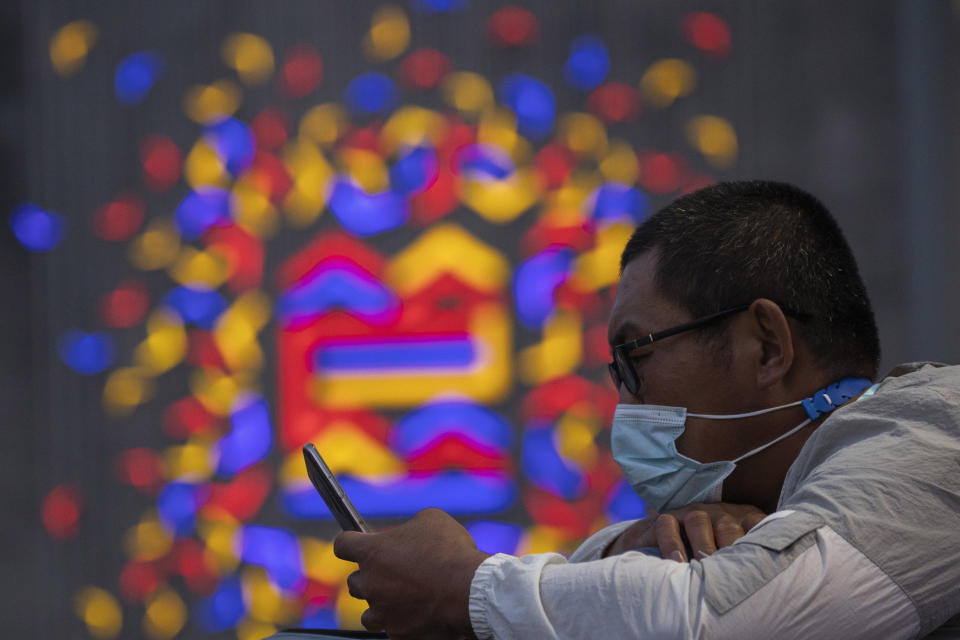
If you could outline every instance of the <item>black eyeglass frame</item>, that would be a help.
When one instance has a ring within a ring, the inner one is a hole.
[[[671,336],[701,328],[730,316],[748,310],[752,303],[729,308],[668,329],[653,333],[641,338],[612,347],[612,353],[614,360],[608,364],[609,373],[617,390],[622,383],[632,395],[637,396],[642,383],[634,368],[629,356],[630,352]],[[804,322],[810,318],[809,314],[781,308],[785,314],[790,315]]]

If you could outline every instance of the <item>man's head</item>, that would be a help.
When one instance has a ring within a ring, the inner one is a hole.
[[[806,192],[787,184],[755,181],[717,184],[682,197],[650,217],[634,233],[624,249],[621,262],[622,276],[610,322],[609,339],[612,347],[728,309],[745,308],[698,328],[657,341],[630,352],[630,360],[642,383],[635,397],[621,388],[621,401],[680,406],[702,413],[741,413],[798,400],[828,383],[849,376],[874,378],[879,358],[879,343],[873,315],[855,260],[837,224],[823,205]],[[743,421],[712,421],[708,427],[688,418],[688,428],[676,442],[680,452],[701,461],[730,460],[780,434],[803,416],[789,411]]]

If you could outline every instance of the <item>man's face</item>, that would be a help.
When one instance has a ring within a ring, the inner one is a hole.
[[[725,414],[746,411],[752,395],[749,383],[750,373],[737,367],[737,357],[723,358],[714,345],[704,340],[699,329],[666,338],[632,352],[630,358],[643,383],[637,398],[621,385],[619,402],[633,404],[650,404],[685,407],[692,413]],[[655,250],[644,253],[627,265],[620,281],[608,328],[608,340],[611,347],[691,321],[690,314],[663,297],[654,286],[658,255]],[[750,436],[743,437],[741,421],[723,421],[688,418],[685,432],[675,441],[681,454],[703,462],[732,459],[745,452]],[[736,324],[738,319],[735,315],[728,332],[731,351],[736,349]]]

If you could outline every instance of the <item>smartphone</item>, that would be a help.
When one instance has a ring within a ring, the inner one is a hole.
[[[371,532],[368,526],[345,493],[341,485],[326,464],[313,444],[308,442],[302,448],[308,474],[313,484],[343,530],[348,531]]]

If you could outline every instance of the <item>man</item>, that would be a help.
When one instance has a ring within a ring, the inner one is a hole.
[[[398,638],[648,638],[714,637],[727,638],[894,638],[923,636],[941,627],[960,610],[960,367],[906,365],[871,387],[880,353],[873,315],[854,258],[835,221],[817,199],[790,185],[766,182],[718,183],[685,196],[658,212],[636,230],[622,254],[622,275],[609,325],[613,376],[621,394],[612,429],[612,451],[629,481],[652,508],[675,515],[613,525],[589,538],[568,561],[558,554],[488,556],[478,551],[468,533],[448,515],[432,509],[391,530],[372,534],[342,533],[335,542],[336,555],[360,564],[347,581],[351,594],[369,601],[362,623]],[[657,540],[664,558],[632,550]]]

